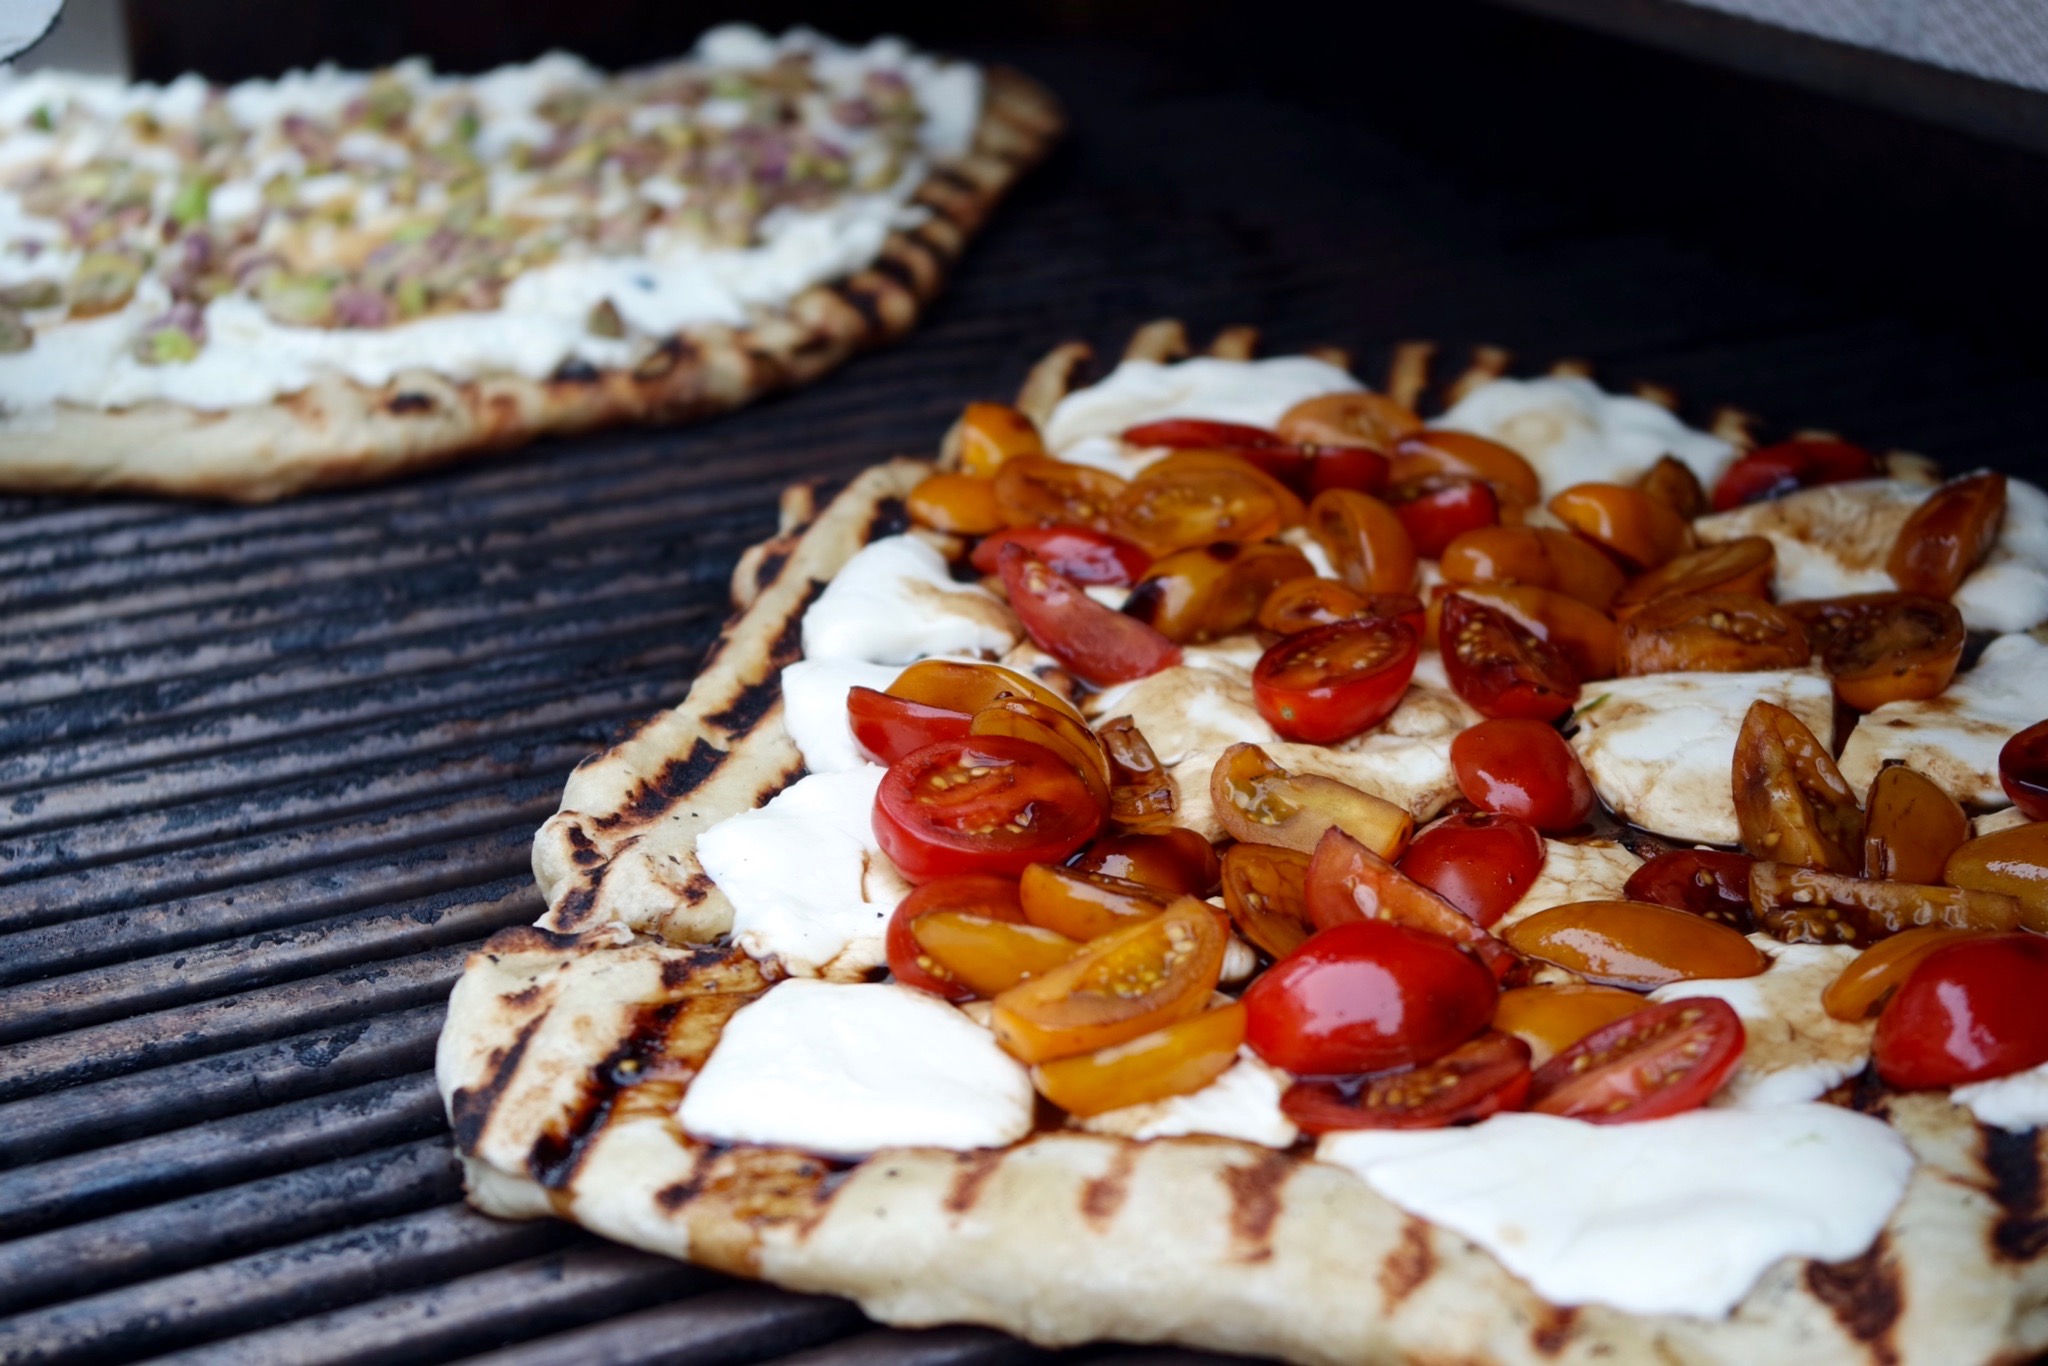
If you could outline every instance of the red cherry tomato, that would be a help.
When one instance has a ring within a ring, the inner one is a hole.
[[[1249,449],[1292,445],[1272,430],[1249,425],[1199,419],[1166,419],[1127,428],[1122,434],[1122,440],[1129,444],[1144,447],[1223,449]]]
[[[1543,838],[1534,827],[1512,816],[1480,812],[1452,815],[1419,833],[1399,860],[1399,870],[1446,900],[1481,927],[1491,927],[1519,901],[1537,878],[1546,855]]]
[[[1714,850],[1681,849],[1658,854],[1636,869],[1624,885],[1623,899],[1652,903],[1690,912],[1727,925],[1747,935],[1756,929],[1750,898],[1750,871],[1755,861],[1745,854]]]
[[[1499,992],[1491,975],[1444,938],[1382,921],[1362,921],[1319,932],[1274,965],[1245,992],[1248,1044],[1266,1062],[1299,1075],[1326,1075],[1380,1071],[1433,1061],[1479,1033],[1489,1022]]]
[[[1253,698],[1261,715],[1286,739],[1327,745],[1358,734],[1384,720],[1401,703],[1419,656],[1419,636],[1407,622],[1398,619],[1372,618],[1337,622],[1285,637],[1266,651],[1252,671]]]
[[[878,790],[872,825],[879,845],[908,880],[919,883],[954,874],[979,873],[1018,876],[1032,862],[1059,863],[1094,836],[1104,816],[1081,777],[1067,761],[1046,747],[1009,736],[983,735],[929,745],[891,765]]]
[[[1369,447],[1320,445],[1303,447],[1307,460],[1303,491],[1308,498],[1330,489],[1348,489],[1376,495],[1387,486],[1391,462],[1385,454]]]
[[[914,888],[892,914],[884,940],[889,968],[898,982],[955,1000],[970,1000],[976,992],[947,973],[946,969],[925,953],[915,938],[914,922],[923,916],[941,912],[964,913],[1007,923],[1025,924],[1016,880],[1008,878],[973,874],[939,878]]]
[[[1297,1081],[1282,1095],[1281,1108],[1304,1132],[1316,1133],[1350,1129],[1426,1129],[1476,1121],[1501,1110],[1519,1109],[1528,1094],[1531,1078],[1529,1045],[1512,1035],[1489,1031],[1436,1060],[1414,1068],[1359,1077]]]
[[[1078,583],[1126,586],[1136,583],[1150,565],[1150,556],[1136,545],[1105,532],[1068,526],[1010,528],[985,537],[969,556],[974,567],[984,574],[997,574],[1002,547],[1014,542],[1047,564],[1054,571]]]
[[[1735,1009],[1719,998],[1698,996],[1654,1005],[1605,1025],[1558,1053],[1533,1075],[1529,1109],[1603,1125],[1659,1118],[1698,1108],[1720,1089],[1740,1062],[1747,1036]]]
[[[2034,821],[2048,819],[2048,720],[2032,725],[2013,736],[2001,749],[1998,762],[2001,786],[2022,814]]]
[[[2020,932],[1964,940],[1932,952],[1901,984],[1879,1018],[1872,1052],[1880,1076],[1888,1085],[1905,1090],[1946,1087],[2009,1075],[2048,1062],[2048,1013],[2041,1004],[2048,996],[2048,938]]]
[[[913,751],[940,741],[966,738],[973,718],[968,714],[907,699],[865,687],[853,687],[848,694],[849,725],[858,746],[871,760],[888,766]]]
[[[1564,833],[1584,823],[1595,807],[1594,790],[1575,751],[1555,729],[1539,721],[1509,718],[1482,721],[1460,733],[1451,744],[1451,763],[1462,794],[1481,808],[1523,821],[1548,834]]]
[[[1180,895],[1207,896],[1216,888],[1221,874],[1219,858],[1213,846],[1201,834],[1182,828],[1170,828],[1153,833],[1132,833],[1104,836],[1090,845],[1068,864],[1077,871],[1098,873],[1133,881]]]
[[[1807,487],[1874,477],[1878,464],[1870,451],[1833,439],[1797,439],[1754,450],[1731,465],[1716,485],[1712,499],[1715,511],[1726,511],[1745,504],[1776,497]]]
[[[1455,593],[1444,598],[1439,636],[1446,673],[1454,691],[1484,716],[1552,721],[1568,712],[1579,697],[1579,681],[1564,655],[1501,612]]]
[[[1468,531],[1499,523],[1499,502],[1492,488],[1483,481],[1443,475],[1396,486],[1387,491],[1383,500],[1393,507],[1409,534],[1418,555],[1437,560],[1455,538]]]
[[[1093,601],[1071,581],[1058,574],[1019,543],[1004,544],[998,554],[999,571],[1012,606],[1031,640],[1081,677],[1099,685],[1147,677],[1180,661],[1181,649],[1148,625]]]
[[[1495,978],[1504,980],[1519,961],[1513,951],[1444,898],[1407,875],[1342,830],[1333,827],[1323,833],[1311,857],[1304,884],[1304,904],[1310,921],[1319,931],[1361,920],[1391,921],[1442,937],[1471,952]]]

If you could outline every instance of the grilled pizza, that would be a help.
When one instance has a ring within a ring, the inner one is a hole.
[[[369,74],[325,68],[220,88],[189,75],[162,87],[51,72],[0,73],[0,487],[24,490],[132,489],[260,501],[615,422],[688,420],[815,377],[860,349],[907,331],[996,201],[1056,138],[1062,118],[1047,92],[1015,72],[934,58],[889,38],[849,48],[802,29],[776,38],[735,25],[710,31],[687,58],[612,76],[562,53],[470,77],[439,76],[418,60]]]
[[[561,1216],[623,1242],[798,1289],[849,1295],[885,1323],[989,1323],[1039,1342],[1164,1341],[1320,1363],[1417,1361],[1976,1362],[2021,1360],[2048,1348],[2042,1125],[2048,1110],[2048,656],[2048,499],[2029,484],[1801,432],[1770,439],[1732,411],[1689,426],[1662,393],[1612,394],[1575,364],[1519,379],[1490,351],[1439,386],[1428,347],[1403,346],[1376,391],[1333,353],[1257,358],[1243,329],[1194,356],[1172,322],[1145,327],[1108,375],[1083,386],[1080,344],[1041,361],[1014,405],[970,404],[934,461],[892,460],[825,501],[808,486],[785,494],[782,533],[741,559],[734,616],[686,700],[580,767],[534,846],[546,917],[488,941],[455,988],[437,1069],[474,1204],[507,1217]]]

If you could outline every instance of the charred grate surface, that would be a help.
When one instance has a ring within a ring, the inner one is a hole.
[[[930,446],[965,398],[1006,394],[1043,347],[1077,333],[1111,345],[1148,317],[1270,323],[1269,345],[1352,344],[1369,365],[1399,336],[1521,345],[1531,357],[1597,356],[1613,381],[1655,377],[1680,391],[1971,464],[2027,470],[2048,383],[1869,310],[1851,310],[1542,200],[1483,190],[1380,133],[1265,99],[1191,87],[1147,60],[1072,51],[1016,54],[1069,100],[1080,133],[977,246],[926,331],[807,392],[688,432],[633,432],[553,444],[426,479],[250,510],[131,501],[0,501],[0,1316],[0,1362],[94,1363],[151,1358],[222,1362],[741,1362],[786,1355],[809,1366],[997,1366],[1047,1355],[983,1330],[879,1331],[841,1303],[748,1286],[604,1244],[559,1224],[497,1224],[463,1208],[430,1071],[442,1004],[468,946],[539,913],[526,847],[572,765],[629,721],[681,696],[724,611],[727,572],[741,547],[771,532],[778,486]]]

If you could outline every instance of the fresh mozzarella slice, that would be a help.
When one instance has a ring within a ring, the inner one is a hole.
[[[1659,1120],[1602,1126],[1533,1113],[1501,1113],[1470,1127],[1420,1131],[1356,1131],[1324,1137],[1317,1157],[1355,1172],[1396,1206],[1477,1242],[1554,1305],[1604,1304],[1627,1312],[1718,1317],[1731,1311],[1769,1266],[1787,1256],[1832,1263],[1868,1249],[1903,1194],[1913,1167],[1913,1155],[1899,1135],[1879,1120],[1826,1104],[1800,1104],[1750,1110],[1703,1109]]]
[[[1974,838],[2031,823],[2029,818],[2016,807],[2007,807],[1971,819],[1971,833]]]
[[[732,939],[752,957],[780,962],[792,974],[855,977],[885,962],[884,939],[888,918],[910,888],[874,841],[871,813],[884,768],[866,763],[855,770],[807,775],[760,808],[739,813],[706,829],[696,843],[700,864],[734,907]]]
[[[1958,675],[1944,693],[1932,699],[1888,703],[1860,718],[1839,759],[1844,778],[1862,792],[1886,763],[1902,762],[1934,781],[1959,802],[1982,809],[2008,804],[1998,778],[1997,757],[2004,743],[2018,731],[2048,717],[2048,646],[2026,635],[2007,635],[1992,641],[1971,670]]]
[[[1528,460],[1539,476],[1546,499],[1570,485],[1590,481],[1630,484],[1667,453],[1684,462],[1709,488],[1736,453],[1730,443],[1687,426],[1666,409],[1639,398],[1608,393],[1589,380],[1575,377],[1551,377],[1527,380],[1496,379],[1473,390],[1431,425],[1470,432],[1506,444]]]
[[[787,1146],[827,1156],[854,1158],[888,1147],[931,1146],[961,1149],[999,1146],[1017,1141],[1031,1130],[1035,1098],[1027,1071],[999,1048],[991,1035],[936,997],[900,985],[791,979],[774,987],[729,1019],[709,1059],[687,1088],[677,1117],[685,1131],[702,1140]]]
[[[781,672],[784,724],[803,757],[806,768],[813,774],[850,771],[869,763],[855,744],[848,720],[848,695],[855,686],[885,691],[903,671],[896,665],[872,664],[856,659],[805,659],[790,663]]]
[[[1545,857],[1539,873],[1522,898],[1493,926],[1495,933],[1542,910],[1575,902],[1624,899],[1623,886],[1644,860],[1616,841],[1601,839],[1574,841],[1545,839]]]
[[[915,536],[903,535],[876,540],[852,556],[803,615],[801,628],[803,655],[808,659],[851,659],[884,664],[906,664],[928,656],[949,654],[999,656],[1018,642],[1022,632],[1008,606],[981,586],[954,582],[939,551]]]
[[[1955,1102],[1966,1107],[1983,1123],[2011,1131],[2022,1131],[2048,1125],[2048,1063],[2008,1076],[1956,1087],[1949,1093]]]
[[[1783,706],[1800,718],[1825,745],[1833,742],[1833,697],[1828,679],[1816,670],[1793,670],[1738,673],[1675,673],[1613,679],[1594,685],[1600,693],[1580,711],[1573,743],[1599,796],[1619,815],[1633,824],[1666,836],[1700,843],[1735,844],[1739,838],[1732,793],[1732,765],[1736,739],[1751,702],[1761,699]]]
[[[1837,1021],[1821,1007],[1822,994],[1859,952],[1842,945],[1787,945],[1763,935],[1752,935],[1749,940],[1773,960],[1768,970],[1752,978],[1683,980],[1650,993],[1654,1002],[1711,996],[1727,1001],[1744,1021],[1747,1039],[1740,1068],[1712,1104],[1748,1108],[1799,1103],[1816,1100],[1840,1082],[1862,1070],[1869,1058],[1874,1023]]]
[[[1090,599],[1115,611],[1120,611],[1130,594],[1130,589],[1119,585],[1103,584],[1091,584],[1084,586],[1083,591]]]
[[[1122,1108],[1075,1121],[1084,1130],[1142,1140],[1196,1134],[1238,1139],[1274,1148],[1286,1148],[1294,1142],[1298,1130],[1280,1109],[1280,1097],[1291,1081],[1287,1074],[1267,1065],[1246,1049],[1232,1066],[1204,1088],[1188,1094]]]

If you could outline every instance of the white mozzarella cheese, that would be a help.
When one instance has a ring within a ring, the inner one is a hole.
[[[1237,1139],[1274,1148],[1286,1148],[1294,1142],[1298,1130],[1280,1109],[1280,1098],[1290,1081],[1287,1074],[1267,1065],[1246,1049],[1232,1066],[1206,1086],[1192,1093],[1105,1112],[1075,1122],[1082,1130],[1142,1140],[1198,1134]]]
[[[1747,1038],[1741,1065],[1713,1104],[1743,1108],[1802,1103],[1816,1099],[1867,1065],[1875,1024],[1836,1020],[1821,1007],[1822,994],[1859,952],[1842,945],[1786,945],[1763,935],[1751,935],[1749,940],[1773,959],[1769,969],[1755,977],[1736,979],[1703,979],[1677,982],[1649,994],[1654,1002],[1710,996],[1727,1001],[1744,1021]]]
[[[1761,699],[1783,706],[1801,719],[1824,745],[1833,743],[1833,702],[1830,681],[1816,669],[1738,673],[1674,673],[1608,680],[1597,685],[1601,693],[1580,713],[1573,743],[1599,796],[1627,821],[1660,834],[1700,843],[1734,844],[1739,838],[1732,793],[1732,765],[1736,739],[1751,702]]]
[[[1353,1171],[1396,1206],[1473,1240],[1555,1305],[1602,1304],[1633,1313],[1725,1316],[1767,1268],[1786,1256],[1838,1262],[1867,1250],[1904,1192],[1914,1161],[1903,1139],[1880,1120],[1828,1105],[1797,1104],[1752,1110],[1702,1109],[1659,1120],[1604,1126],[1533,1113],[1501,1113],[1469,1127],[1419,1131],[1356,1131],[1324,1137],[1317,1157]]]
[[[1023,633],[1007,605],[980,585],[953,582],[941,553],[915,536],[905,535],[875,540],[850,558],[802,617],[802,654],[808,659],[849,659],[888,664],[906,664],[921,658],[947,654],[999,656],[1016,644]]]
[[[855,686],[885,691],[903,671],[897,665],[873,664],[850,658],[796,660],[781,671],[784,724],[803,757],[806,768],[813,774],[839,772],[861,768],[868,762],[854,742],[848,719],[848,695]]]
[[[1979,837],[2031,823],[2028,817],[2016,807],[2007,807],[1971,819],[1971,833],[1973,837]]]
[[[1959,802],[1984,809],[2008,804],[1998,778],[1997,761],[2000,748],[2017,732],[2048,717],[2048,646],[2026,635],[2005,635],[1991,642],[1972,669],[1957,676],[1945,692],[1931,700],[1890,702],[1861,717],[1843,749],[1839,765],[1846,780],[1860,793],[1887,762],[1902,762],[1937,783]]]
[[[887,1147],[930,1146],[960,1149],[1000,1146],[1022,1139],[1031,1129],[1035,1099],[1027,1071],[998,1047],[992,1035],[936,997],[895,984],[784,980],[730,1018],[704,1067],[690,1083],[678,1112],[683,1129],[701,1140],[782,1145],[833,1157],[857,1158]]]
[[[1299,549],[1308,561],[1318,577],[1336,579],[1341,577],[1321,543],[1303,527],[1291,527],[1283,530],[1278,539]]]
[[[1952,1088],[1950,1095],[1955,1102],[1968,1108],[1982,1123],[2013,1131],[2021,1131],[2048,1125],[2048,1063],[2008,1076]]]
[[[1602,838],[1574,842],[1546,838],[1544,863],[1526,892],[1493,928],[1496,934],[1519,921],[1546,909],[1575,902],[1625,899],[1623,889],[1628,879],[1644,861],[1620,843]]]
[[[1572,485],[1591,481],[1629,484],[1668,453],[1683,461],[1709,488],[1736,453],[1732,444],[1686,425],[1666,409],[1639,398],[1608,393],[1589,380],[1575,377],[1548,377],[1528,380],[1496,379],[1473,390],[1432,425],[1477,434],[1511,447],[1526,458],[1539,475],[1545,499]]]
[[[2048,620],[2048,493],[2027,481],[2007,478],[2007,509],[1998,541],[1982,563],[1959,587],[1951,599],[1971,629],[2011,632],[2025,631]]]
[[[856,976],[886,961],[883,941],[888,918],[910,888],[874,841],[871,812],[884,768],[867,763],[854,770],[807,775],[758,809],[737,813],[701,833],[696,854],[706,873],[733,905],[733,940],[755,959],[774,959],[796,975]]]

